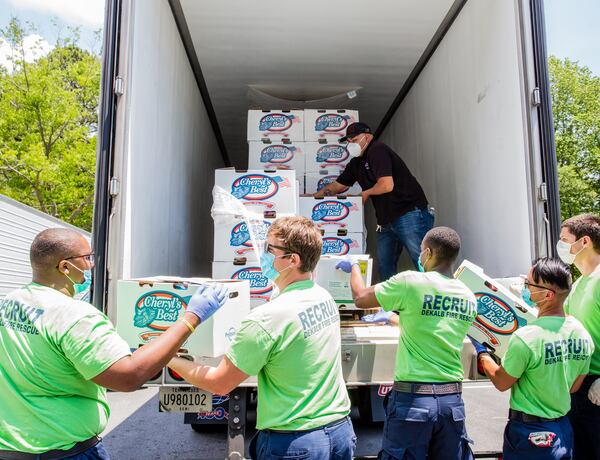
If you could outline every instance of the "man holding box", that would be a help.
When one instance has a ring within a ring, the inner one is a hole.
[[[386,280],[397,273],[397,265],[402,249],[406,247],[415,266],[417,266],[421,242],[425,233],[433,227],[434,217],[428,207],[428,203],[422,188],[403,161],[390,147],[375,139],[368,125],[360,121],[349,125],[345,136],[339,142],[348,142],[347,149],[354,158],[349,163],[337,179],[316,193],[314,197],[323,197],[340,193],[358,182],[362,189],[363,204],[371,197],[376,212],[377,224],[377,248],[380,276],[381,281]]]
[[[477,352],[478,368],[486,374],[499,391],[511,390],[509,420],[504,433],[503,455],[505,460],[520,459],[560,460],[572,458],[573,448],[573,430],[566,415],[571,406],[570,394],[579,389],[588,371],[594,347],[591,337],[578,320],[565,314],[563,305],[571,287],[571,275],[568,266],[556,259],[544,258],[538,260],[529,271],[522,290],[523,299],[530,305],[539,308],[537,320],[518,329],[511,338],[501,367],[492,359],[483,345],[471,339]]]
[[[0,459],[38,460],[66,458],[78,460],[109,459],[98,436],[106,425],[109,415],[105,388],[121,391],[134,391],[163,368],[199,323],[205,321],[225,302],[227,292],[204,286],[191,298],[183,317],[159,337],[132,354],[127,344],[116,332],[108,317],[88,303],[72,297],[88,289],[95,257],[86,239],[76,231],[60,228],[43,230],[35,237],[30,250],[33,278],[31,283],[8,294],[0,304]]]
[[[595,345],[595,351],[592,356],[589,373],[578,391],[572,395],[572,407],[569,415],[575,435],[574,458],[578,460],[600,458],[600,391],[600,217],[590,214],[585,214],[572,217],[563,222],[557,249],[560,258],[567,264],[574,264],[582,275],[574,284],[570,294],[565,303],[565,312],[579,320],[591,335]]]
[[[337,268],[351,274],[351,285],[355,304],[358,308],[369,309],[380,307],[386,312],[399,311],[397,318],[400,329],[393,388],[386,400],[386,417],[380,459],[404,459],[463,460],[473,458],[465,425],[465,409],[461,394],[464,374],[461,359],[461,352],[466,334],[477,313],[475,296],[464,283],[452,277],[452,266],[460,250],[460,238],[454,230],[446,227],[436,227],[429,231],[423,239],[418,263],[423,272],[406,271],[372,287],[365,287],[358,264],[348,260],[339,263]]]
[[[228,353],[216,368],[201,365],[179,358],[173,359],[168,365],[195,386],[220,394],[228,393],[251,375],[258,375],[257,435],[251,443],[250,454],[253,459],[309,458],[314,459],[333,458],[343,460],[352,458],[356,440],[349,417],[350,404],[341,369],[341,339],[338,308],[330,294],[312,281],[312,275],[321,254],[322,242],[320,231],[308,218],[293,216],[276,219],[268,230],[266,247],[261,258],[261,267],[264,274],[276,284],[279,294],[269,302],[254,309],[244,320]]]

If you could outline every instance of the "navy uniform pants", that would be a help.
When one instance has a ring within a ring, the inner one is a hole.
[[[535,423],[526,423],[512,420],[508,422],[504,432],[503,455],[503,460],[565,460],[572,459],[573,447],[573,431],[566,415],[556,421]]]
[[[588,375],[585,379],[580,389],[575,393],[571,395],[571,410],[568,415],[572,425],[574,433],[574,454],[573,458],[577,460],[600,459],[600,406],[596,405],[590,401],[588,395],[589,389],[593,382],[600,377],[597,375]]]
[[[417,460],[423,459],[434,460],[472,460],[473,456],[470,446],[471,441],[467,434],[465,424],[465,409],[461,394],[441,395],[420,395],[391,391],[385,401],[386,417],[384,428],[382,449],[379,455],[378,459]]]

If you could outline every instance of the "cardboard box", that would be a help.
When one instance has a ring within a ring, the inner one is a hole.
[[[248,143],[249,147],[249,153],[248,168],[261,170],[268,169],[281,169],[296,170],[296,178],[300,178],[304,175],[305,169],[305,162],[304,143],[281,143],[275,142],[271,143],[263,142],[255,142],[253,141]]]
[[[227,286],[229,293],[226,303],[211,318],[199,325],[197,329],[182,346],[189,354],[214,357],[224,354],[228,349],[243,319],[250,311],[249,292],[249,283],[238,279],[236,282],[220,280],[216,281],[206,278],[188,278],[160,276],[142,279],[122,280],[117,281],[117,331],[133,349],[158,337],[174,323],[183,314],[191,296],[195,293],[200,285],[220,283]]]
[[[299,199],[300,215],[313,220],[318,227],[326,231],[336,231],[339,229],[343,229],[350,233],[359,233],[363,232],[363,209],[362,198],[358,196],[344,196],[320,198],[315,198],[311,196],[301,196]]]
[[[338,109],[339,110],[314,110],[308,109],[304,111],[305,141],[310,142],[324,140],[336,142],[338,139],[346,134],[346,129],[349,124],[359,121],[358,111]]]
[[[318,173],[307,173],[305,177],[305,194],[313,194],[320,190],[327,185],[336,180],[339,174],[337,173],[329,175],[327,170],[323,170]],[[341,192],[346,195],[361,195],[362,190],[359,184],[355,183],[352,187],[347,188]]]
[[[244,219],[240,217],[239,220],[232,223],[215,223],[214,228],[214,246],[213,261],[220,262],[232,262],[236,259],[245,258],[248,262],[257,260],[250,236],[250,232]],[[255,237],[260,240],[266,240],[266,235],[269,228],[273,221],[277,218],[293,215],[292,214],[276,215],[272,217],[265,217],[259,214],[252,214],[251,217]]]
[[[364,249],[365,245],[364,242],[365,238],[363,233],[352,233],[340,232],[341,234],[334,232],[327,232],[323,234],[323,244],[322,255],[333,255],[340,256],[348,254],[364,254],[365,250]]]
[[[324,143],[314,142],[304,142],[305,163],[305,168],[306,172],[318,172],[322,170],[327,170],[329,174],[337,174],[341,173],[352,158],[346,148],[347,144],[342,144],[335,142]]]
[[[251,309],[264,303],[269,301],[273,290],[273,286],[270,280],[263,276],[260,266],[257,262],[252,262],[248,261],[247,263],[221,262],[213,262],[212,269],[213,277],[223,279],[228,279],[238,281],[248,281],[250,286],[249,288],[250,306]]]
[[[286,139],[293,142],[300,142],[304,141],[304,112],[301,110],[248,110],[247,141],[260,141],[264,139],[276,141]]]
[[[350,283],[350,274],[336,269],[335,266],[342,260],[346,259],[347,256],[321,256],[314,275],[315,282],[327,290],[332,296],[341,309],[356,309],[353,300]],[[354,255],[353,258],[359,261],[365,285],[370,287],[372,275],[372,265],[373,261],[369,255]]]
[[[279,170],[273,171],[255,170],[239,171],[232,168],[215,169],[215,184],[223,188],[241,201],[247,209],[253,212],[261,213],[265,211],[275,211],[279,214],[287,213],[292,214],[297,214],[296,198],[298,194],[298,189],[295,170]]]
[[[506,351],[511,336],[518,328],[528,324],[537,318],[537,311],[529,306],[520,298],[516,296],[508,289],[499,282],[485,275],[483,269],[465,259],[455,273],[455,277],[463,282],[475,295],[477,299],[478,315],[468,333],[476,340],[487,345],[493,350],[495,355],[502,359]]]

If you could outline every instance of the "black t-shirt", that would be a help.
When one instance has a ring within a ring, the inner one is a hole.
[[[371,196],[376,213],[378,225],[384,225],[389,223],[408,212],[417,208],[422,209],[426,207],[428,203],[423,190],[402,159],[387,145],[377,140],[372,140],[365,151],[361,156],[352,159],[337,179],[340,184],[350,187],[357,181],[363,190],[367,190],[373,187],[379,178],[387,176],[392,176],[395,185],[391,192],[380,195]]]

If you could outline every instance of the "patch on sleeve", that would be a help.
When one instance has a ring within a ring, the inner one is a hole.
[[[556,434],[552,432],[544,431],[546,432],[531,432],[528,437],[530,443],[535,446],[543,448],[552,447],[555,437],[556,439]]]

